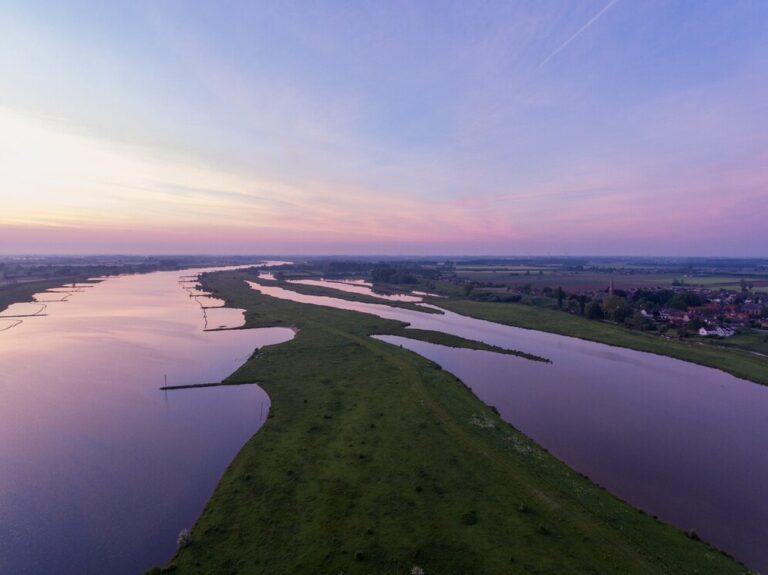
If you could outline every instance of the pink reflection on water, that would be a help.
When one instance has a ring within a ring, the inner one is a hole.
[[[362,280],[341,281],[319,280],[289,280],[288,283],[299,284],[313,286],[324,287],[346,292],[366,295],[384,300],[406,302],[422,302],[422,297],[411,295],[398,293],[394,294],[385,294],[374,291],[372,285]]]
[[[266,418],[270,400],[257,385],[160,392],[165,376],[171,385],[218,382],[244,362],[256,348],[288,341],[294,334],[286,328],[204,332],[201,308],[178,284],[179,271],[115,277],[73,295],[65,302],[47,304],[47,315],[28,318],[0,335],[0,572],[63,573],[106,572],[137,573],[171,556],[179,529],[191,526],[228,463]],[[216,309],[216,324],[242,325],[242,310]]]
[[[23,302],[9,305],[0,315],[0,319],[13,319],[43,315],[46,311],[46,304],[37,302]]]
[[[328,280],[323,280],[335,283],[344,283],[354,285],[360,285],[369,287],[373,288],[373,283],[363,279],[346,278],[348,279]]]

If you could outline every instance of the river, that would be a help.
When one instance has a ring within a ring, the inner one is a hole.
[[[414,328],[434,330],[550,358],[550,364],[484,351],[451,348],[392,335],[378,338],[407,348],[437,363],[464,381],[484,402],[497,408],[501,416],[563,461],[624,500],[683,529],[694,529],[701,537],[757,569],[768,571],[768,436],[768,388],[735,377],[720,371],[667,357],[465,317],[445,310],[442,315],[320,296],[303,295],[278,287],[251,283],[254,289],[278,298],[363,312],[406,322]]]
[[[216,307],[221,301],[196,297],[188,276],[203,270],[112,277],[86,287],[57,289],[37,295],[38,303],[13,305],[1,315],[28,315],[45,306],[38,316],[2,321],[0,336],[0,573],[60,575],[90,573],[135,574],[168,560],[174,551],[179,530],[192,526],[228,464],[268,416],[269,398],[257,385],[161,391],[166,376],[169,385],[218,382],[244,363],[256,347],[288,341],[294,333],[284,328],[205,332],[204,306],[209,328],[242,325],[242,311]]]

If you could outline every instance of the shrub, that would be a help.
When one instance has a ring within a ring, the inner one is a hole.
[[[462,515],[461,519],[462,523],[469,526],[474,525],[478,523],[478,516],[476,510],[470,510]]]
[[[177,547],[180,549],[188,546],[191,542],[191,533],[189,529],[185,528],[180,531],[180,532],[177,538]]]

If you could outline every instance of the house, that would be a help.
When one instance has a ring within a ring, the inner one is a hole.
[[[760,317],[763,313],[763,305],[756,303],[745,303],[742,307],[741,311],[745,313],[751,317]]]
[[[660,311],[660,319],[663,321],[667,321],[673,324],[677,325],[681,325],[689,322],[691,318],[688,314],[679,310],[673,309],[665,308]]]
[[[716,298],[711,301],[706,303],[705,303],[704,307],[711,309],[715,311],[719,311],[722,304],[722,302],[720,298]]]
[[[729,337],[735,334],[734,330],[725,327],[717,326],[702,326],[699,330],[699,335],[703,337]]]

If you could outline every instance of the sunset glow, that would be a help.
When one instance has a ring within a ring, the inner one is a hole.
[[[0,250],[4,253],[312,253],[765,255],[768,234],[755,234],[768,220],[768,4],[753,2],[677,4],[594,1],[578,3],[550,2],[526,6],[498,2],[484,10],[406,2],[391,10],[379,5],[254,3],[221,10],[209,4],[139,2],[106,7],[84,2],[75,11],[46,3],[10,2],[0,22]]]

